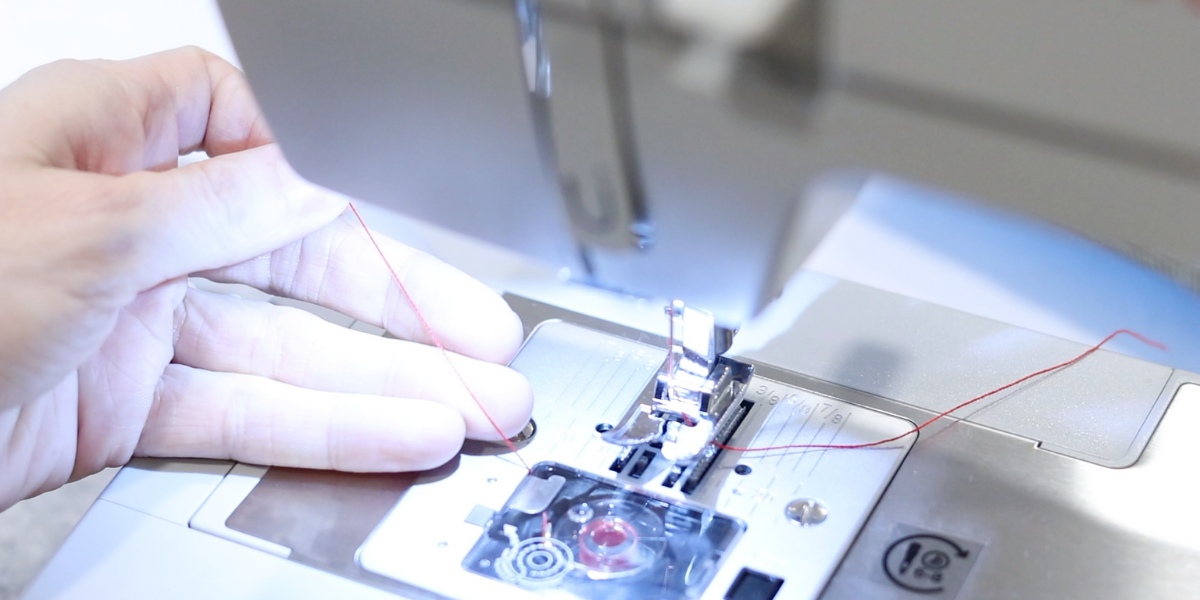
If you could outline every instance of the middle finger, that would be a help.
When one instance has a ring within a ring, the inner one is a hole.
[[[515,435],[527,423],[532,405],[532,391],[524,376],[509,368],[416,343],[369,335],[336,326],[302,310],[189,289],[184,301],[185,316],[176,337],[175,362],[202,369],[268,377],[292,385],[323,391],[430,399],[455,408],[465,417],[468,438],[495,440],[498,436],[471,396],[472,392],[507,436]],[[454,370],[446,361],[454,361]]]

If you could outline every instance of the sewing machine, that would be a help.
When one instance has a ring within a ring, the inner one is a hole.
[[[975,197],[1052,220],[1194,285],[1200,253],[1200,80],[1195,69],[1161,67],[1200,55],[1200,22],[1134,3],[1034,2],[706,0],[377,0],[352,3],[223,0],[221,6],[245,69],[290,162],[313,182],[533,256],[604,292],[507,296],[526,326],[527,342],[513,363],[534,385],[536,404],[532,424],[514,440],[531,473],[501,444],[470,442],[452,464],[423,474],[373,476],[310,472],[210,461],[136,461],[120,473],[26,597],[680,598],[751,600],[818,598],[1097,598],[1186,597],[1200,593],[1200,521],[1191,509],[1200,497],[1186,479],[1200,450],[1200,375],[1106,350],[908,436],[904,432],[968,398],[1077,355],[1087,346],[797,268],[851,205],[879,195],[914,194],[951,204]],[[871,448],[741,452],[721,448],[865,444],[893,438]],[[1142,94],[1159,95],[1154,113],[1131,109]]]

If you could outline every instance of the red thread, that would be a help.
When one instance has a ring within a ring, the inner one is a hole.
[[[413,310],[430,339],[440,352],[453,372],[476,405],[486,418],[492,427],[525,468],[532,474],[531,468],[519,453],[517,447],[504,433],[470,387],[451,359],[448,352],[392,266],[361,215],[353,203],[349,203],[350,208],[390,273],[394,281]]]
[[[743,452],[787,450],[838,449],[860,449],[878,446],[899,440],[922,430],[937,421],[965,407],[1042,375],[1076,364],[1097,351],[1118,335],[1126,334],[1146,344],[1161,350],[1167,350],[1165,345],[1128,329],[1120,329],[1109,335],[1097,344],[1070,360],[1035,372],[973,398],[936,415],[905,433],[878,441],[858,444],[797,444],[763,447],[739,447],[713,442],[715,446],[724,450]]]
[[[1165,345],[1128,329],[1121,329],[1114,332],[1076,357],[1064,362],[1032,373],[959,404],[934,416],[910,430],[896,436],[872,442],[857,444],[795,444],[761,447],[740,447],[714,442],[715,446],[724,450],[744,452],[811,449],[860,449],[878,446],[899,440],[917,433],[938,421],[970,405],[1040,376],[1076,364],[1100,349],[1110,341],[1121,334],[1128,335],[1146,344],[1161,350],[1167,350]],[[533,472],[514,444],[505,434],[472,390],[451,359],[448,352],[392,266],[361,215],[353,203],[349,203],[350,208],[378,253],[398,287],[418,318],[433,343],[440,351],[451,369],[471,398],[503,441],[528,471]]]

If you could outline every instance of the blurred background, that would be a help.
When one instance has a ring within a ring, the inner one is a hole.
[[[805,268],[1086,344],[1093,344],[1117,328],[1131,328],[1168,344],[1169,352],[1161,353],[1134,342],[1121,341],[1112,349],[1179,368],[1200,372],[1200,301],[1192,292],[1122,256],[1069,233],[1010,213],[955,199],[948,194],[899,181],[881,178],[864,189],[856,204],[806,262]],[[80,0],[0,1],[0,88],[32,68],[62,58],[128,58],[189,44],[203,47],[236,63],[236,58],[214,0],[110,0],[102,3]],[[0,512],[0,600],[16,599],[116,471],[112,469]],[[499,289],[509,289],[579,307],[573,292],[556,284],[554,270],[367,206],[364,212],[374,228],[440,257]],[[599,314],[630,309],[628,304],[617,303],[609,307],[593,304],[587,309]],[[0,288],[20,283],[0,282]]]

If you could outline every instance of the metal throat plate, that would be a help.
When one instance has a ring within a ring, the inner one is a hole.
[[[760,452],[722,452],[700,485],[687,494],[677,486],[663,486],[672,465],[644,447],[640,470],[611,468],[624,449],[601,440],[598,428],[616,423],[657,372],[666,355],[661,348],[554,319],[537,327],[512,365],[528,377],[534,389],[538,434],[520,450],[530,464],[553,461],[589,473],[620,487],[667,501],[711,509],[745,523],[745,532],[725,555],[710,583],[690,598],[722,599],[744,569],[784,579],[776,599],[814,598],[823,589],[915,440],[915,435],[869,450],[783,450]],[[473,598],[495,593],[503,597],[538,597],[541,593],[463,570],[463,561],[484,532],[479,523],[480,506],[495,512],[504,507],[527,474],[522,466],[500,449],[477,443],[467,447],[452,472],[443,470],[419,478],[359,550],[359,563],[367,570],[450,598]],[[893,437],[912,428],[910,421],[771,379],[753,378],[746,399],[753,404],[730,444],[751,447],[790,444],[853,444]]]

